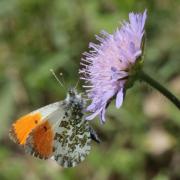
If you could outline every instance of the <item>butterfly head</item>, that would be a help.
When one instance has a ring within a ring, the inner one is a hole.
[[[83,108],[85,106],[85,102],[81,94],[77,92],[77,91],[74,87],[70,87],[68,90],[67,97],[66,98],[66,102],[70,103],[69,104],[81,106]]]
[[[78,95],[77,91],[74,87],[70,87],[68,90],[68,94],[70,98],[71,96],[73,98],[77,96]]]

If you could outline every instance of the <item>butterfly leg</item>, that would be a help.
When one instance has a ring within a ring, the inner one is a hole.
[[[98,143],[102,142],[101,141],[95,130],[90,126],[89,127],[91,139]]]

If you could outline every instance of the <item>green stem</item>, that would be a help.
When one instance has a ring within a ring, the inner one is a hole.
[[[179,110],[180,108],[180,100],[175,96],[168,90],[155,80],[150,77],[150,76],[145,73],[146,72],[141,71],[140,75],[140,79],[146,82],[152,86],[153,87],[160,91],[163,95],[169,99]]]

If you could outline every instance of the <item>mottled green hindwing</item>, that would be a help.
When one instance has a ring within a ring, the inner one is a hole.
[[[54,153],[53,159],[57,161],[58,164],[64,167],[73,167],[77,165],[84,160],[87,155],[89,154],[91,147],[90,142],[91,144],[91,140],[90,129],[88,121],[84,120],[83,114],[84,102],[81,96],[77,94],[73,91],[71,92],[75,94],[68,93],[70,94],[62,104],[64,110],[64,114],[61,120],[59,120],[55,127],[54,132],[55,132],[53,145],[54,143],[53,151],[53,155]]]

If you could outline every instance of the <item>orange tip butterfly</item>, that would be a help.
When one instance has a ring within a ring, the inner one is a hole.
[[[78,94],[75,88],[71,88],[68,92],[65,100],[54,103],[41,108],[34,111],[20,118],[13,123],[9,133],[10,138],[16,143],[24,147],[25,152],[41,159],[51,159],[55,160],[58,164],[65,168],[70,167],[74,167],[84,160],[89,153],[91,148],[91,141],[92,139],[99,143],[100,141],[96,133],[89,124],[89,122],[84,119],[84,112],[85,104],[84,100],[80,94]]]

